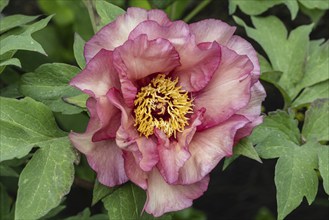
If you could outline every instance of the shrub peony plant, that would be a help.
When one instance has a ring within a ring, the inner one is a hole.
[[[147,199],[143,210],[157,217],[167,212],[178,210],[191,206],[192,200],[200,197],[207,188],[209,180],[209,173],[223,157],[232,155],[232,147],[242,138],[249,135],[254,127],[262,122],[261,103],[265,97],[265,92],[259,81],[260,70],[256,53],[250,43],[234,34],[235,28],[219,20],[209,19],[187,25],[182,21],[170,21],[164,12],[159,10],[148,11],[137,8],[129,8],[126,13],[103,28],[86,43],[84,53],[87,64],[84,70],[71,80],[71,84],[90,96],[87,102],[87,107],[90,113],[90,121],[84,134],[71,132],[70,138],[75,147],[86,156],[91,167],[96,171],[99,182],[110,187],[122,184],[130,180],[147,191]]]

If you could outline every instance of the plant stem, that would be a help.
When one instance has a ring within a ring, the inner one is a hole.
[[[97,32],[96,17],[94,9],[93,0],[83,0],[83,2],[86,7],[88,11],[91,22],[94,32],[95,33]]]
[[[193,9],[183,20],[186,22],[188,22],[197,14],[208,5],[211,1],[212,0],[203,0],[200,4]]]

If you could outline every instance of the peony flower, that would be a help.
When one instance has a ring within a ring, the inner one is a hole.
[[[126,13],[103,28],[86,43],[84,53],[87,64],[84,70],[71,80],[71,84],[90,96],[86,104],[90,114],[90,121],[84,134],[71,132],[70,138],[75,147],[86,156],[91,167],[96,171],[99,182],[110,187],[122,184],[130,180],[147,192],[147,199],[143,210],[157,217],[167,212],[178,210],[191,206],[193,200],[201,196],[208,187],[209,173],[219,162],[224,157],[232,155],[232,148],[240,139],[250,134],[253,128],[263,121],[260,115],[261,103],[266,95],[259,79],[260,70],[256,53],[250,43],[238,36],[234,35],[235,28],[219,20],[209,19],[187,25],[182,21],[170,21],[164,12],[159,10],[148,11],[137,8],[129,8]]]

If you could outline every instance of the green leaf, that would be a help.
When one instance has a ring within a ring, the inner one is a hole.
[[[274,112],[270,112],[268,116],[264,118],[264,122],[260,125],[256,127],[250,137],[250,139],[254,144],[258,144],[266,140],[273,139],[279,139],[290,140],[296,144],[300,144],[300,136],[298,126],[297,128],[298,123],[292,116],[287,113],[283,111],[278,111]]]
[[[289,154],[282,155],[279,159],[276,165],[275,172],[275,182],[277,190],[278,219],[283,219],[292,211],[299,206],[302,201],[304,196],[306,197],[309,204],[311,204],[314,200],[317,192],[318,186],[318,179],[317,174],[315,170],[317,167],[317,159],[316,148],[313,147],[313,143],[312,143],[301,146],[294,146],[291,150]]]
[[[142,8],[147,10],[151,10],[152,8],[152,7],[149,2],[148,0],[129,0],[129,7],[137,7]]]
[[[319,168],[320,173],[323,180],[323,186],[325,191],[329,196],[329,146],[319,146],[318,149]]]
[[[0,151],[0,161],[23,157],[27,155],[34,146],[41,146],[39,147],[47,146],[51,143],[61,139],[67,134],[59,130],[53,117],[52,113],[47,106],[32,99],[28,98],[17,100],[8,98],[0,97],[0,131],[1,146]]]
[[[94,186],[93,191],[92,206],[96,204],[97,202],[101,200],[105,197],[114,192],[117,188],[118,187],[113,187],[111,188],[107,186],[102,185],[98,180],[96,180]]]
[[[10,0],[0,0],[0,11],[1,13],[3,9],[8,5],[9,1]]]
[[[321,18],[325,13],[326,11],[319,9],[311,9],[304,7],[306,6],[300,5],[300,8],[302,12],[303,13],[310,17],[313,23],[317,24]]]
[[[311,104],[310,108],[306,111],[305,116],[305,120],[302,131],[303,139],[307,141],[309,140],[324,141],[329,141],[329,99],[320,99],[322,100],[317,100]]]
[[[258,58],[261,71],[261,73],[266,72],[274,71],[273,70],[271,64],[268,62],[266,58],[259,54],[257,54]]]
[[[85,208],[83,211],[76,216],[72,216],[64,219],[65,220],[108,220],[108,216],[105,214],[98,214],[93,216],[89,216],[91,215],[90,209],[89,211],[89,208]]]
[[[224,170],[237,158],[241,155],[257,161],[260,163],[262,163],[262,162],[257,152],[248,138],[244,138],[235,146],[233,148],[233,156],[229,157],[230,158],[225,158],[223,169]]]
[[[312,0],[314,1],[306,0],[300,0],[298,1],[306,7],[310,9],[322,9],[324,10],[329,9],[329,2],[326,0]]]
[[[207,218],[205,214],[201,211],[198,210],[191,207],[192,208],[187,208],[180,211],[177,211],[172,213],[172,218],[176,220],[206,220]]]
[[[0,176],[16,177],[18,177],[19,176],[17,172],[12,168],[3,164],[0,164]]]
[[[86,62],[84,56],[84,48],[85,42],[81,37],[79,34],[75,33],[74,40],[73,49],[75,58],[77,62],[77,63],[81,69],[84,69]]]
[[[16,205],[15,215],[15,219],[37,219],[47,214],[52,209],[59,205],[64,195],[68,193],[73,182],[74,176],[74,166],[73,164],[76,159],[76,155],[67,136],[47,143],[34,154],[32,158],[23,170],[19,179],[19,186]]]
[[[309,87],[305,88],[299,96],[294,101],[292,104],[292,107],[296,107],[305,105],[314,101],[317,99],[328,99],[329,97],[329,80],[322,82]]]
[[[27,27],[24,31],[24,32],[19,35],[10,35],[1,39],[0,40],[1,44],[0,45],[0,55],[4,55],[6,53],[10,51],[17,50],[26,50],[38,52],[42,54],[47,55],[46,54],[41,45],[36,41],[32,38],[31,34],[39,30],[40,30],[46,26],[52,17],[53,16],[48,16],[48,17],[32,24],[28,26]]]
[[[38,4],[41,9],[48,14],[55,14],[54,19],[55,22],[60,26],[64,26],[68,25],[73,22],[75,18],[74,14],[70,8],[66,7],[65,2],[66,1],[60,0],[55,0],[51,1],[45,0],[38,0]]]
[[[104,205],[108,212],[109,219],[122,220],[131,220],[129,219],[138,220],[152,220],[156,218],[144,212],[142,215],[142,211],[146,198],[146,193],[142,189],[135,185],[131,183],[126,183],[126,184],[117,189],[112,193],[106,197],[102,200]],[[167,220],[171,220],[171,215],[165,215],[157,219]]]
[[[80,95],[64,98],[64,101],[71,104],[79,107],[82,108],[86,109],[86,102],[89,97],[87,94],[80,94]]]
[[[82,92],[73,87],[69,85],[69,81],[81,70],[74,66],[58,63],[54,63],[52,64],[45,64],[36,69],[35,72],[31,73],[24,74],[21,79],[20,91],[23,95],[31,97],[36,100],[42,102],[50,107],[52,111],[57,112],[61,112],[64,114],[76,114],[84,110],[80,108],[66,103],[63,99],[68,97],[80,95]]]
[[[52,218],[58,214],[66,208],[66,206],[64,205],[60,205],[56,207],[51,210],[44,216],[43,215],[43,219],[47,219]]]
[[[99,0],[95,2],[97,12],[101,19],[101,22],[98,28],[99,29],[117,18],[120,15],[124,14],[125,12],[124,10],[117,6],[103,0]]]
[[[19,26],[26,24],[38,18],[40,16],[35,16],[17,15],[10,15],[12,16],[8,16],[1,19],[0,32],[1,33],[5,32],[6,31],[16,27]]]
[[[15,58],[10,58],[10,59],[2,61],[0,61],[0,67],[3,66],[11,65],[16,66],[21,68],[21,61],[20,63],[19,59]]]
[[[239,24],[245,27],[247,34],[259,43],[268,55],[274,70],[279,71],[283,73],[278,83],[286,92],[292,100],[299,92],[301,88],[296,88],[303,77],[304,73],[304,65],[309,47],[309,35],[312,29],[313,25],[300,26],[294,30],[290,32],[289,37],[286,29],[283,23],[277,18],[273,16],[262,18],[252,17],[252,21],[256,29],[247,26],[241,19],[234,17],[235,21]]]

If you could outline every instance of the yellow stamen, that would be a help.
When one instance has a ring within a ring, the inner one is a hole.
[[[141,135],[148,137],[154,133],[154,129],[157,128],[161,130],[170,138],[173,134],[176,138],[176,132],[182,132],[187,124],[188,125],[188,120],[187,114],[192,113],[192,101],[188,96],[188,92],[184,91],[180,86],[175,86],[178,82],[178,77],[173,81],[164,74],[159,74],[146,86],[141,88],[141,91],[137,94],[134,102],[135,108],[134,112],[135,114],[135,122],[134,126],[136,126]]]

